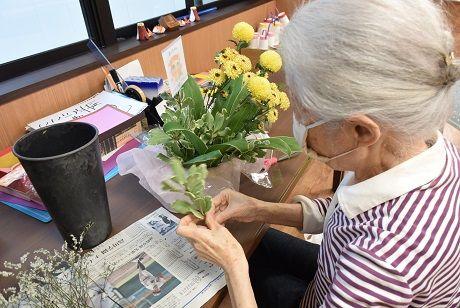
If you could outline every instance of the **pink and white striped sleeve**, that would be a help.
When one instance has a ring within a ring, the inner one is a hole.
[[[311,199],[304,196],[298,195],[293,198],[293,201],[301,204],[302,208],[303,216],[303,227],[301,232],[311,234],[319,234],[323,232],[323,227],[327,209],[331,203],[332,198],[323,198]]]
[[[404,276],[391,265],[380,258],[371,251],[365,249],[354,245],[349,245],[342,253],[336,265],[334,278],[327,294],[321,307],[407,307],[411,304],[413,297],[413,293]]]

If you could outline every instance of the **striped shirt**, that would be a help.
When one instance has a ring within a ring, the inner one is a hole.
[[[311,200],[305,197],[295,197],[304,210],[304,233],[323,233],[323,240],[318,258],[318,268],[314,279],[309,285],[300,307],[365,307],[369,306],[390,307],[460,307],[460,205],[459,201],[460,187],[460,156],[454,147],[439,134],[435,144],[420,154],[387,171],[360,183],[353,184],[354,174],[348,172],[333,198]]]

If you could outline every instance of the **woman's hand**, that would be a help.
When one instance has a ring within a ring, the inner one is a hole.
[[[261,207],[262,202],[254,198],[245,195],[230,189],[225,189],[213,198],[213,205],[216,219],[219,224],[222,224],[229,220],[234,220],[242,222],[251,222],[256,220],[261,217],[258,214],[259,210]]]
[[[177,230],[177,234],[188,239],[196,251],[199,257],[217,265],[223,268],[225,272],[232,272],[238,268],[249,267],[242,247],[229,231],[223,226],[218,223],[212,211],[206,215],[206,226],[197,225],[198,219],[192,215],[185,216],[181,220]]]

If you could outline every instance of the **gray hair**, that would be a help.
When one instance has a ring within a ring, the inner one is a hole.
[[[443,126],[451,110],[452,98],[452,86],[460,76],[460,71],[457,64],[452,62],[449,56],[454,49],[454,41],[449,24],[441,7],[429,0],[321,0],[312,1],[298,10],[282,36],[281,47],[285,70],[287,84],[297,101],[323,119],[334,120],[342,119],[357,114],[366,114],[387,129],[414,137],[428,137]]]

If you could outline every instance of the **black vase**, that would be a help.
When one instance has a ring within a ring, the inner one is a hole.
[[[91,248],[103,242],[110,234],[112,229],[105,182],[103,172],[97,128],[91,124],[74,122],[68,122],[54,125],[34,131],[20,138],[13,147],[13,151],[20,161],[38,194],[52,217],[64,240],[72,244],[71,234],[78,238],[87,225],[92,225],[85,235],[82,245],[83,249]]]

